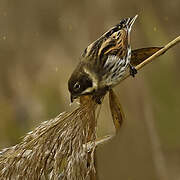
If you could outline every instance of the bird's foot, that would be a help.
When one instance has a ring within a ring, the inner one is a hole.
[[[129,63],[130,71],[130,75],[133,77],[135,77],[135,74],[137,74],[137,71],[135,67],[130,64]]]
[[[107,92],[109,91],[110,87],[107,86],[99,90],[97,91],[99,92],[94,93],[93,98],[97,104],[102,104],[103,99]]]

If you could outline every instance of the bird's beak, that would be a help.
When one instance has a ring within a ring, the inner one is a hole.
[[[77,97],[71,94],[70,97],[71,103],[73,103],[74,99],[78,98]]]
[[[70,97],[71,103],[73,103],[74,99],[74,98],[71,94]]]

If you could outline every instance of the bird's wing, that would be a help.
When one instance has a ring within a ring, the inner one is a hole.
[[[86,57],[84,59],[88,58],[88,62],[90,58],[90,60],[95,62],[96,63],[101,66],[104,65],[104,61],[106,60],[109,55],[115,55],[122,59],[126,56],[128,52],[128,48],[130,41],[130,34],[131,28],[137,17],[137,14],[136,16],[131,18],[127,18],[122,20],[115,26],[102,35],[101,37],[87,47],[82,55],[82,57]]]
[[[104,55],[113,55],[117,56],[121,59],[126,55],[128,46],[128,33],[127,29],[124,28],[120,30],[116,32],[115,32],[107,39],[103,42],[98,54],[99,56],[100,57]]]
[[[82,56],[85,57],[96,57],[96,59],[101,60],[104,55],[117,55],[120,57],[124,55],[126,51],[128,43],[128,32],[126,28],[117,28],[117,26],[114,27],[104,34],[98,39],[87,47],[84,52]]]

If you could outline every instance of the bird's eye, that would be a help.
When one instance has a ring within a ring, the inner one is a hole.
[[[77,91],[80,89],[80,85],[79,82],[76,82],[74,86],[74,90]]]

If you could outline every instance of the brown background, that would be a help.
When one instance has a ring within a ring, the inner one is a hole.
[[[121,19],[138,14],[139,16],[133,28],[131,36],[132,48],[136,48],[152,46],[162,46],[174,38],[179,35],[180,25],[180,0],[175,0],[171,1],[165,0],[140,0],[136,1],[102,0],[93,1],[87,0],[78,1],[52,0],[0,0],[0,148],[8,147],[19,142],[24,134],[31,130],[41,122],[54,117],[64,110],[69,111],[74,107],[69,107],[69,96],[67,88],[67,81],[72,71],[76,65],[82,52],[88,45]],[[112,179],[135,180],[175,180],[180,179],[180,82],[180,57],[179,44],[153,63],[147,66],[137,74],[136,79],[130,78],[118,86],[116,89],[124,109],[126,116],[126,121],[119,136],[112,141],[98,148],[98,172],[100,180]],[[101,136],[109,134],[114,132],[107,101],[106,99],[100,115],[98,133]]]

